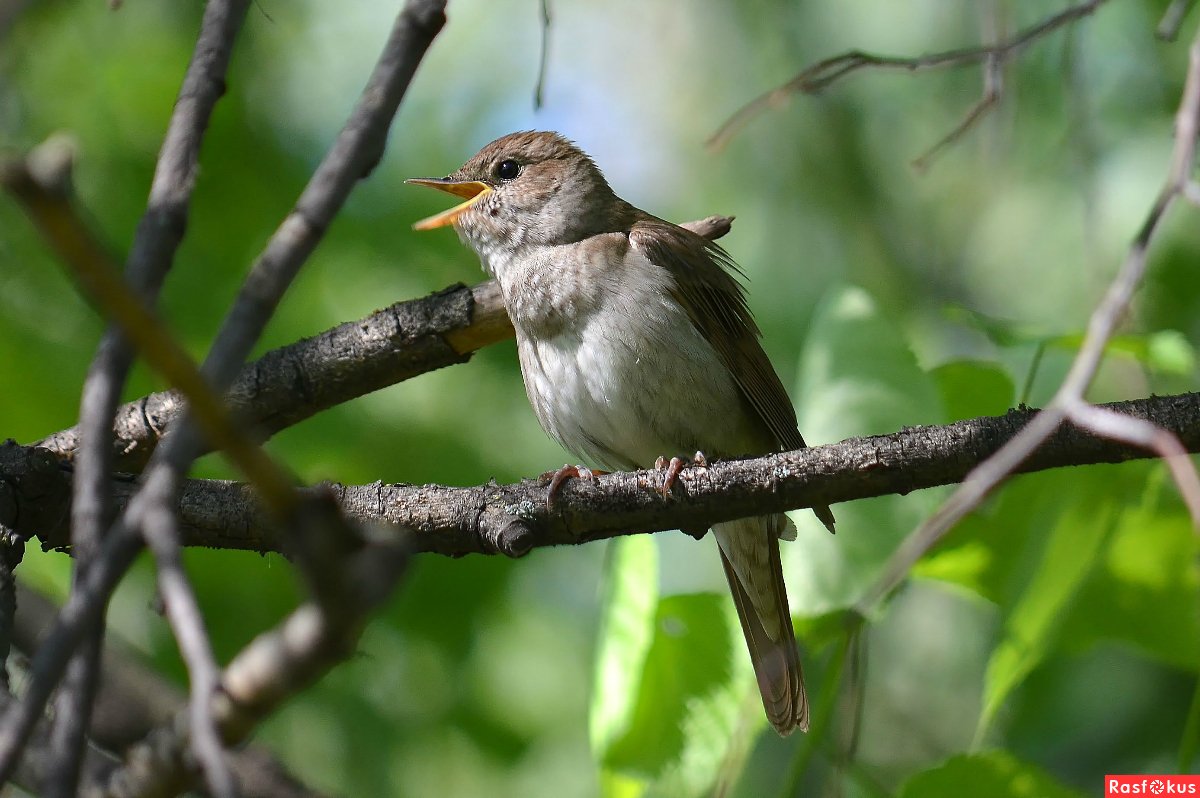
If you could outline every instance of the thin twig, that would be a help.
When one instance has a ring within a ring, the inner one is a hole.
[[[1097,435],[1107,437],[1154,453],[1165,462],[1173,477],[1196,525],[1200,529],[1200,479],[1188,456],[1187,451],[1176,436],[1149,421],[1115,413],[1110,410],[1079,401],[1068,403],[1068,419],[1073,423]]]
[[[1002,69],[1002,60],[991,54],[984,64],[984,89],[980,98],[966,113],[957,125],[912,162],[913,168],[919,172],[925,172],[936,158],[944,149],[957,142],[981,119],[999,103],[1003,92]]]
[[[177,520],[173,509],[160,505],[151,510],[143,525],[144,534],[159,569],[158,583],[165,610],[189,673],[190,697],[188,709],[188,728],[192,751],[200,765],[209,789],[216,798],[233,798],[239,791],[231,771],[212,710],[212,701],[219,687],[220,673],[197,601],[185,572],[178,544]]]
[[[247,738],[262,719],[276,710],[288,698],[313,683],[336,664],[352,655],[368,616],[387,598],[406,565],[409,549],[403,540],[363,547],[361,540],[344,540],[341,554],[335,554],[339,546],[329,546],[326,519],[300,519],[300,524],[311,523],[310,533],[297,536],[315,540],[328,561],[321,563],[321,573],[339,577],[298,609],[275,629],[256,638],[228,665],[219,691],[213,695],[211,709],[225,744],[236,745]],[[189,786],[193,772],[185,754],[190,744],[184,723],[174,722],[161,726],[127,754],[127,767],[115,771],[101,795],[116,798],[173,794]]]
[[[1064,26],[1091,14],[1107,0],[1087,0],[1049,17],[1021,31],[1011,38],[993,45],[957,49],[934,54],[912,57],[885,56],[854,50],[820,61],[804,69],[785,83],[755,98],[734,113],[704,144],[711,152],[719,151],[753,119],[767,110],[781,106],[795,94],[812,94],[853,73],[865,68],[895,69],[916,72],[974,64],[991,57],[1003,62],[1031,43]]]
[[[219,674],[196,602],[185,574],[174,541],[173,512],[165,501],[149,507],[143,527],[159,568],[159,583],[173,628],[189,670],[192,694],[190,735],[194,753],[203,770],[210,792],[218,798],[232,798],[239,794],[209,710]],[[71,265],[110,313],[130,334],[129,339],[148,355],[152,366],[161,366],[164,353],[175,365],[173,379],[183,378],[183,392],[209,431],[211,440],[231,446],[250,456],[255,469],[266,468],[251,477],[255,482],[265,477],[264,496],[283,518],[296,499],[285,476],[245,435],[237,434],[225,408],[206,386],[196,367],[131,292],[122,285],[95,246],[93,254]],[[81,748],[95,686],[101,627],[98,623],[71,661],[65,686],[77,688],[59,695],[52,744],[63,751],[61,759],[68,764],[57,769],[48,794],[68,798],[74,794]],[[59,235],[60,240],[81,240],[81,247],[64,247],[68,252],[87,250],[88,235],[81,225],[69,225],[72,236]],[[106,433],[111,430],[115,391],[107,415],[99,429]],[[92,444],[94,448],[106,455],[111,451],[106,436]],[[95,544],[79,552],[87,562],[95,555]],[[86,709],[75,707],[74,693],[87,697]],[[69,216],[69,202],[49,204]]]
[[[93,553],[101,530],[109,519],[111,504],[108,489],[111,478],[111,449],[107,440],[119,391],[111,372],[118,364],[119,342],[106,337],[101,343],[84,385],[80,414],[81,445],[71,505],[72,540],[77,542],[81,552]],[[86,731],[97,684],[98,654],[103,634],[103,624],[96,624],[69,663],[64,682],[55,700],[53,720],[48,733],[46,756],[52,763],[42,790],[48,798],[72,798],[78,786],[83,758]],[[71,175],[75,152],[74,143],[66,136],[56,135],[30,153],[23,163],[23,173],[56,200],[67,203],[72,192]],[[75,562],[71,583],[77,583],[85,563]],[[0,178],[7,186],[13,171],[5,167]]]
[[[549,49],[551,18],[549,6],[549,0],[539,0],[540,6],[540,22],[541,34],[539,60],[533,102],[534,110],[539,110],[543,107],[544,91]]]
[[[121,751],[146,737],[153,729],[181,715],[181,710],[187,706],[187,696],[176,685],[109,636],[102,655],[101,681],[89,735],[102,750]],[[246,794],[258,798],[324,798],[321,794],[299,781],[266,748],[259,746],[244,746],[230,752],[234,771]],[[39,638],[54,620],[58,607],[53,601],[24,585],[17,585],[17,602],[20,608],[13,636],[13,644],[19,651],[28,652],[36,649]]]
[[[1175,41],[1184,18],[1196,0],[1174,0],[1165,11],[1156,29],[1156,36],[1163,41],[1171,42]]]
[[[983,63],[983,87],[980,99],[969,109],[957,125],[912,162],[913,168],[919,173],[924,173],[944,150],[959,140],[999,103],[1003,92],[1003,60],[995,54],[988,54]],[[983,40],[993,42],[1001,38],[1000,10],[997,2],[993,0],[981,12]]]
[[[103,638],[103,623],[97,623],[88,632],[71,659],[58,694],[55,698],[48,742],[48,755],[52,763],[41,791],[45,798],[75,798],[79,785],[87,744],[87,732],[99,680],[99,655]]]
[[[205,373],[218,393],[226,389],[265,326],[286,289],[358,181],[370,173],[382,155],[390,123],[424,53],[445,22],[445,0],[407,0],[357,106],[298,200],[295,208],[272,237],[227,316],[205,362]],[[126,510],[126,518],[111,529],[100,556],[68,603],[34,659],[35,667],[23,698],[0,716],[0,782],[11,773],[29,733],[88,623],[93,622],[138,549],[140,526],[148,509],[169,500],[173,479],[163,479],[166,474],[181,474],[203,447],[203,440],[186,417],[175,432],[155,453],[142,491]]]
[[[218,395],[209,387],[199,368],[162,322],[121,279],[111,259],[72,206],[70,198],[51,193],[21,161],[7,167],[2,180],[33,219],[88,294],[139,351],[151,367],[162,374],[186,397],[190,414],[207,437],[262,491],[262,499],[281,519],[294,511],[294,481],[238,425]],[[96,423],[95,450],[102,455],[106,467],[110,450],[109,441],[119,388],[107,373],[100,375],[117,390],[105,389],[110,400],[108,413]],[[89,523],[98,523],[103,516],[90,501],[86,509]],[[92,538],[82,555],[91,556],[95,546]],[[107,471],[100,471],[100,486],[108,485]],[[103,488],[89,493],[99,501]]]
[[[53,628],[31,660],[29,681],[20,699],[8,702],[0,716],[0,749],[3,753],[0,782],[8,782],[19,766],[22,756],[52,691],[57,684],[70,658],[86,633],[101,617],[107,605],[107,598],[132,562],[139,549],[136,536],[110,534],[103,543],[97,557],[76,583]]]
[[[125,273],[131,297],[152,306],[181,240],[186,223],[201,142],[215,104],[222,95],[232,47],[248,7],[248,0],[215,0],[206,6],[197,39],[159,155],[145,212],[138,226]],[[112,325],[104,333],[84,383],[80,409],[80,427],[83,444],[76,466],[75,500],[72,505],[73,543],[78,551],[72,580],[75,585],[94,557],[104,530],[111,521],[111,510],[106,491],[112,468],[111,434],[116,407],[132,363],[132,349]],[[57,762],[44,792],[50,798],[69,798],[75,795],[96,685],[103,624],[98,622],[74,657],[57,701],[50,743]],[[71,216],[70,149],[50,191],[57,189],[57,208],[67,213],[67,228],[78,231],[87,227]],[[77,237],[86,262],[103,264],[107,256],[92,236]]]
[[[1066,419],[1079,418],[1082,426],[1101,427],[1113,434],[1113,419],[1079,410],[1085,403],[1084,395],[1101,363],[1108,341],[1125,315],[1144,274],[1150,245],[1168,210],[1185,191],[1191,180],[1200,126],[1200,34],[1190,48],[1188,74],[1175,121],[1175,143],[1167,178],[1134,240],[1121,269],[1090,318],[1084,341],[1066,377],[1047,408],[997,453],[974,469],[941,508],[906,539],[885,567],[881,577],[859,602],[860,611],[866,612],[901,581],[918,559],[1044,443]],[[1116,438],[1125,441],[1148,441],[1155,452],[1169,452],[1168,464],[1195,523],[1200,528],[1200,483],[1189,458],[1173,456],[1188,448],[1165,429],[1148,436],[1140,425],[1130,424]]]

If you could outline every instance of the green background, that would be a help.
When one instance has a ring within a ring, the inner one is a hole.
[[[908,56],[977,43],[989,26],[1012,32],[1062,7],[1030,2],[740,2],[555,1],[544,108],[532,108],[541,29],[535,0],[462,0],[432,48],[397,118],[384,162],[354,194],[282,305],[260,349],[277,346],[451,283],[482,280],[475,258],[447,231],[413,234],[410,222],[446,207],[446,198],[401,183],[403,177],[447,174],[487,141],[516,129],[558,129],[591,153],[623,198],[677,222],[720,212],[738,217],[724,244],[744,269],[767,349],[797,405],[805,438],[816,444],[1045,403],[1065,373],[1089,314],[1120,263],[1166,172],[1188,48],[1152,37],[1165,2],[1117,2],[1025,49],[1004,71],[1005,101],[922,173],[910,165],[980,97],[979,67],[920,74],[866,71],[759,116],[720,154],[702,143],[735,108],[812,61],[852,48]],[[917,578],[859,627],[845,615],[897,543],[947,495],[939,490],[837,506],[838,536],[798,512],[799,541],[785,547],[785,568],[815,704],[813,733],[780,740],[766,729],[712,544],[673,534],[535,553],[524,559],[420,557],[351,660],[266,723],[259,736],[308,782],[342,796],[560,796],[727,795],[1095,796],[1103,774],[1195,769],[1200,612],[1196,538],[1164,468],[1143,462],[1036,474],[1012,481],[918,566]],[[390,25],[397,3],[254,3],[204,148],[188,233],[162,297],[164,312],[181,341],[200,358],[249,264],[291,204],[351,107]],[[18,154],[60,130],[78,143],[78,196],[113,249],[127,251],[202,9],[199,3],[34,2],[5,33],[0,49],[0,148]],[[338,407],[277,436],[268,446],[306,480],[477,483],[528,477],[565,461],[529,412],[511,342],[471,360]],[[27,443],[74,422],[81,382],[102,326],[9,198],[0,202],[0,434]],[[1137,304],[1088,397],[1098,402],[1194,389],[1200,332],[1197,211],[1180,206],[1164,224]],[[278,556],[190,550],[187,561],[222,661],[285,615],[301,596],[289,564]],[[120,590],[109,614],[114,634],[176,681],[185,677],[164,619],[153,612],[153,570],[142,562]],[[19,576],[56,596],[66,591],[68,559],[30,550]],[[139,367],[126,398],[165,387]],[[195,475],[231,476],[220,459],[208,457]]]

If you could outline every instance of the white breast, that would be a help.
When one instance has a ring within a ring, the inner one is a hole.
[[[593,279],[584,304],[578,296],[576,306],[558,310],[571,320],[551,335],[539,334],[517,323],[519,355],[528,396],[543,428],[570,452],[592,464],[612,469],[650,467],[657,456],[689,455],[698,449],[714,455],[741,453],[752,436],[736,386],[714,352],[670,294],[672,277],[630,248],[621,264],[586,270]],[[524,286],[562,273],[525,275]]]

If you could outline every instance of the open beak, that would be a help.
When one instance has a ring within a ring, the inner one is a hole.
[[[493,189],[485,183],[476,181],[461,181],[448,178],[414,178],[404,181],[408,183],[426,186],[465,198],[466,201],[448,210],[421,220],[413,224],[414,230],[429,230],[453,224],[466,210],[489,194]]]

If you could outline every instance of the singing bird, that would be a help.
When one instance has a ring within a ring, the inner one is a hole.
[[[574,456],[608,471],[663,467],[663,455],[673,456],[663,482],[668,491],[682,464],[681,453],[725,459],[804,447],[790,399],[763,350],[733,262],[723,248],[694,233],[638,209],[615,195],[595,163],[573,143],[552,132],[519,132],[494,140],[448,177],[408,180],[465,198],[458,206],[413,225],[420,230],[452,225],[499,284],[515,331],[523,379],[533,409],[544,430]],[[745,636],[768,719],[781,735],[808,728],[809,712],[783,578],[778,541],[796,534],[785,514],[770,514],[716,524],[712,528]],[[833,532],[834,519],[828,507],[816,507],[817,517]],[[562,472],[588,477],[589,470],[569,468]]]

